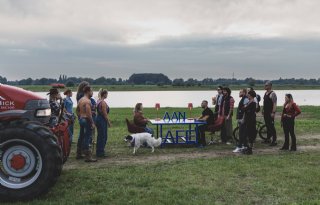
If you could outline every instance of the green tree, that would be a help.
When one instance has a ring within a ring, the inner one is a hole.
[[[7,83],[7,79],[4,77],[0,76],[0,83],[6,84]]]

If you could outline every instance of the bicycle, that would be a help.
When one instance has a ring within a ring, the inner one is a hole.
[[[267,140],[267,130],[266,126],[263,122],[259,121],[256,121],[256,132],[257,130],[256,134],[259,134],[259,137],[264,140]],[[237,126],[233,131],[233,137],[236,142],[240,141],[239,140],[239,126]]]

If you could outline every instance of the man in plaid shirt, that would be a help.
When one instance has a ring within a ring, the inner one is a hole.
[[[59,102],[57,101],[62,98],[61,97],[59,92],[58,89],[54,88],[52,88],[47,95],[49,95],[49,102],[51,110],[51,116],[49,122],[50,126],[55,126],[58,122],[58,120],[60,112],[61,107]]]

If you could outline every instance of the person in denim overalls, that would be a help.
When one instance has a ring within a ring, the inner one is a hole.
[[[109,117],[109,113],[110,109],[105,100],[106,99],[108,95],[108,91],[103,89],[100,89],[98,96],[99,96],[99,100],[97,102],[97,113],[96,124],[98,133],[97,137],[96,152],[96,156],[98,157],[105,158],[106,156],[105,152],[104,150],[107,142],[108,134],[108,126],[111,127],[111,123]]]

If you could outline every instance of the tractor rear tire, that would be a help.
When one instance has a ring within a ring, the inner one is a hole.
[[[61,147],[60,149],[56,138],[52,132],[38,123],[26,121],[14,121],[12,122],[0,123],[0,189],[0,201],[10,201],[31,200],[48,192],[49,190],[56,182],[61,173],[62,167]]]

